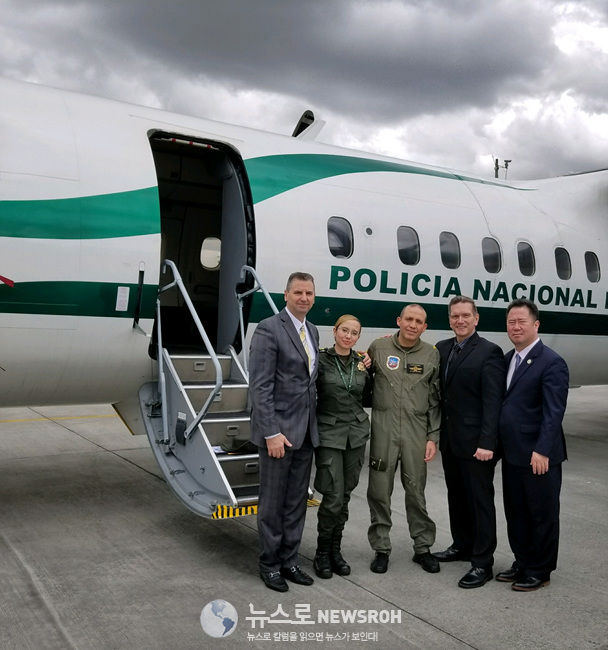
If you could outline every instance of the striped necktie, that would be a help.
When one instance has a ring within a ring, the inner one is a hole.
[[[305,351],[308,358],[308,362],[309,372],[312,372],[312,359],[310,351],[307,342],[305,328],[303,324],[300,329],[300,338],[302,342]]]

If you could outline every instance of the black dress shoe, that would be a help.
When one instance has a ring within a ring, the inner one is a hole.
[[[440,571],[440,566],[438,561],[431,553],[427,551],[426,553],[416,554],[413,557],[413,561],[421,565],[423,569],[427,572],[432,573],[436,573]]]
[[[550,584],[550,578],[543,579],[529,576],[521,578],[517,581],[512,584],[512,589],[516,591],[520,591],[524,592],[535,591],[541,588]]]
[[[273,572],[260,572],[260,576],[263,581],[267,587],[273,590],[280,592],[286,592],[289,588],[287,584],[281,575],[277,570]]]
[[[386,573],[388,567],[389,557],[387,553],[377,551],[375,556],[370,565],[370,570],[375,573]]]
[[[311,585],[314,583],[314,579],[303,571],[299,566],[296,565],[288,568],[282,568],[280,573],[283,577],[288,579],[294,583],[302,585]]]
[[[472,567],[458,583],[459,587],[467,589],[479,587],[483,586],[488,581],[492,579],[493,575],[491,570],[480,567]]]
[[[465,561],[470,561],[471,559],[470,554],[461,551],[453,546],[449,546],[446,550],[431,554],[440,562]]]
[[[496,576],[496,580],[502,582],[516,582],[524,578],[525,576],[524,572],[513,565],[510,569],[500,572]]]

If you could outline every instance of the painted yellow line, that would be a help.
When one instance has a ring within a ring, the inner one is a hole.
[[[14,419],[0,420],[0,424],[3,423],[13,423],[34,422],[55,421],[64,420],[85,419],[108,418],[116,418],[120,417],[116,414],[109,414],[105,415],[76,416],[41,417],[43,418],[18,419]]]

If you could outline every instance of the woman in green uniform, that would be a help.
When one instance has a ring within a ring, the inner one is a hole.
[[[364,460],[365,447],[370,431],[369,418],[363,407],[369,405],[371,394],[371,379],[363,362],[363,357],[352,349],[360,337],[361,329],[360,321],[352,315],[342,315],[333,327],[335,346],[319,351],[317,387],[317,416],[320,444],[315,451],[316,473],[314,487],[324,496],[318,511],[318,540],[314,563],[315,574],[321,578],[331,578],[334,572],[341,576],[349,575],[351,570],[341,553],[341,543],[344,527],[348,517],[348,505],[351,493],[358,483]]]

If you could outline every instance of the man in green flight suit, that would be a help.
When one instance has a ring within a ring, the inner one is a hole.
[[[425,489],[428,463],[436,456],[440,427],[439,352],[432,346],[419,339],[427,327],[426,312],[421,306],[412,304],[405,306],[397,320],[399,331],[392,336],[374,340],[368,351],[372,364],[371,371],[374,376],[371,429],[369,482],[367,496],[371,517],[368,538],[375,555],[370,567],[372,572],[383,573],[387,571],[389,555],[391,551],[390,530],[392,525],[391,512],[391,499],[398,463],[405,494],[405,506],[410,535],[414,541],[413,561],[421,565],[424,570],[431,573],[440,572],[439,562],[429,552],[435,540],[436,528],[426,510]]]

